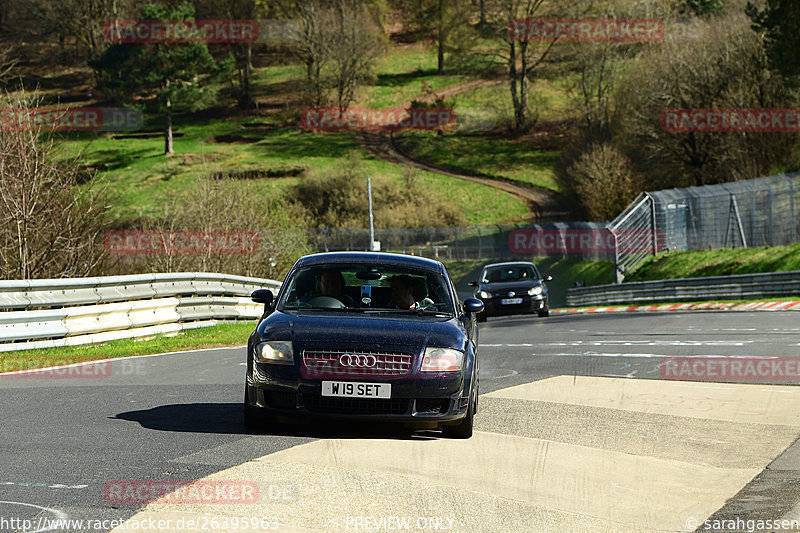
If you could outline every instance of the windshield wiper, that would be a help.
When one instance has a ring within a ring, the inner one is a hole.
[[[406,314],[415,314],[421,316],[434,316],[451,317],[454,315],[449,312],[432,309],[424,309],[421,308],[417,309],[402,309],[390,310],[394,312]]]

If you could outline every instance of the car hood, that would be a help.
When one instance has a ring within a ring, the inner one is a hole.
[[[420,353],[426,346],[449,347],[466,350],[467,334],[461,323],[456,318],[446,319],[430,316],[368,315],[339,312],[309,312],[287,313],[276,311],[261,322],[257,329],[258,340],[291,340],[299,349],[330,349],[351,347],[366,350],[399,350]]]
[[[534,287],[544,285],[541,281],[537,280],[526,281],[520,280],[522,281],[506,282],[484,283],[480,284],[480,290],[491,291],[501,291],[515,289],[523,289],[527,290]]]

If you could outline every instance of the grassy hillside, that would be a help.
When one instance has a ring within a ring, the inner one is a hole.
[[[147,114],[144,130],[150,134],[75,133],[67,136],[67,152],[73,154],[82,153],[85,164],[96,171],[115,199],[111,215],[122,220],[143,216],[159,216],[175,193],[184,189],[205,172],[257,172],[267,177],[255,179],[256,188],[265,198],[279,196],[303,177],[328,171],[338,161],[355,152],[370,175],[401,179],[402,167],[376,159],[362,146],[359,134],[353,132],[317,133],[303,131],[297,125],[299,118],[298,96],[304,87],[306,70],[299,64],[256,67],[252,89],[259,109],[240,111],[223,95],[218,106],[208,111],[174,116],[174,157],[163,157],[163,117]],[[395,47],[377,63],[374,81],[360,89],[355,107],[385,108],[402,105],[440,90],[448,90],[469,79],[463,75],[435,75],[436,57],[425,46],[415,44]],[[522,201],[504,192],[482,185],[419,171],[419,184],[444,193],[463,211],[469,224],[492,224],[524,221],[530,212]],[[490,137],[471,140],[472,148],[448,146],[459,137],[441,136],[449,139],[435,151],[452,150],[462,153],[497,154],[479,165],[473,160],[462,161],[466,165],[491,174],[504,175],[553,188],[549,169],[558,153],[550,150],[540,152]]]
[[[800,270],[800,243],[792,245],[767,248],[732,249],[709,251],[700,251],[663,253],[651,258],[630,275],[626,277],[626,281],[641,281],[709,276],[714,276]]]

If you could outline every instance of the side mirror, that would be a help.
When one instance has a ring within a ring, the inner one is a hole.
[[[262,303],[268,306],[272,304],[274,298],[272,293],[273,292],[267,289],[258,289],[251,294],[251,298],[254,302],[258,303]]]
[[[554,278],[550,275],[549,275],[545,277],[543,281],[548,282],[552,281],[553,279]]]
[[[478,287],[478,282],[476,281],[470,281],[469,283],[468,281],[468,286],[473,287]]]
[[[476,314],[481,312],[484,308],[484,304],[481,300],[474,298],[466,298],[463,303],[465,310],[467,314]]]

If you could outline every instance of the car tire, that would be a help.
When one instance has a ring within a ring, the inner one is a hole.
[[[546,308],[545,309],[538,311],[538,316],[542,318],[550,316],[549,315],[549,310],[550,309]]]
[[[244,421],[244,425],[247,430],[254,430],[258,428],[259,423],[258,417],[249,401],[247,384],[245,387],[243,409]]]
[[[247,385],[245,386],[244,403],[243,407],[244,419],[244,427],[250,432],[262,432],[267,428],[275,425],[277,421],[275,417],[265,415],[260,408],[252,406],[249,401]]]
[[[468,439],[472,437],[473,431],[475,409],[477,400],[477,393],[471,400],[465,417],[458,423],[454,425],[445,425],[443,428],[443,436],[456,439]]]
[[[484,314],[479,314],[477,315],[476,316],[476,322],[482,323],[487,321],[487,316]]]

